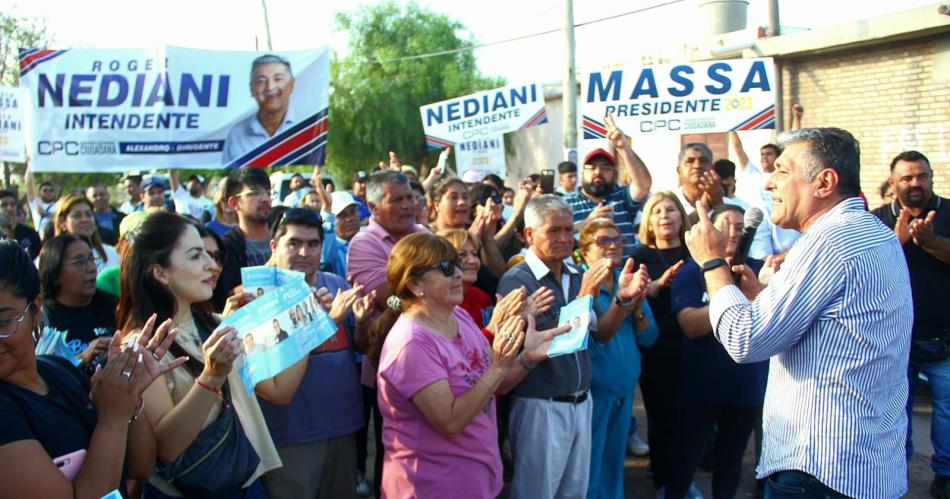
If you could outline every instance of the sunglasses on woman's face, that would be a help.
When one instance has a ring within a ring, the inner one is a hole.
[[[488,203],[486,202],[490,199],[497,205],[502,203],[502,197],[496,193],[492,194],[487,192],[486,195],[481,196],[479,200],[478,204],[483,206]]]
[[[599,236],[594,240],[597,246],[606,248],[612,245],[619,246],[623,246],[624,240],[622,234],[617,236],[610,237],[606,236]]]
[[[413,272],[414,275],[421,275],[432,270],[438,270],[446,277],[450,277],[454,275],[458,266],[456,261],[445,259],[434,265],[420,268]]]

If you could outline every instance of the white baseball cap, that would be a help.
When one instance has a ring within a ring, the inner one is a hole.
[[[353,195],[346,191],[334,191],[331,195],[331,211],[334,216],[338,215],[350,205],[359,205],[359,202],[355,199]]]

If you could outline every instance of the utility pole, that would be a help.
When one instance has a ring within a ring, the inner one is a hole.
[[[563,140],[565,152],[565,159],[577,162],[577,107],[575,59],[574,21],[572,0],[563,0],[563,24],[566,72],[562,81],[562,97],[564,121],[563,126]],[[574,158],[570,158],[572,150]]]
[[[775,133],[781,133],[784,129],[784,101],[783,80],[782,65],[780,57],[774,58],[774,65],[776,81],[774,86],[775,90]],[[768,13],[769,25],[767,31],[767,37],[775,37],[781,35],[780,29],[779,0],[769,0],[768,5]]]
[[[273,50],[270,29],[268,13],[266,2],[266,0],[261,0],[262,7],[264,20],[268,52]]]

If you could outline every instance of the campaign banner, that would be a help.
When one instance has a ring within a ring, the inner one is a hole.
[[[272,377],[287,369],[337,333],[337,326],[329,317],[317,300],[312,289],[303,277],[302,273],[264,266],[241,268],[243,288],[257,296],[254,300],[237,310],[222,321],[222,325],[232,325],[243,342],[245,355],[238,369],[248,394],[252,392],[258,382]]]
[[[510,85],[509,86],[480,92],[423,106],[420,109],[428,146],[433,149],[445,148],[468,140],[491,137],[548,122],[545,110],[543,90],[540,84]]]
[[[24,102],[21,89],[14,87],[0,87],[0,161],[25,162],[26,153],[24,135]]]
[[[479,172],[483,176],[493,173],[504,179],[506,175],[506,167],[505,148],[503,135],[497,134],[495,135],[464,140],[455,144],[454,149],[456,156],[456,167],[460,178],[466,172],[472,170]]]
[[[593,303],[592,297],[588,295],[575,299],[560,309],[558,327],[568,324],[572,327],[567,333],[557,336],[551,341],[547,353],[551,358],[576,352],[587,348]]]
[[[30,121],[26,144],[35,171],[95,172],[137,170],[144,166],[157,169],[180,168],[215,169],[224,167],[323,164],[326,150],[330,51],[326,49],[280,52],[241,52],[164,47],[149,49],[121,49],[21,50],[20,55],[20,87],[26,90]]]
[[[759,58],[644,66],[626,66],[622,68],[590,72],[582,79],[583,115],[583,139],[604,139],[606,134],[603,118],[612,112],[618,126],[627,134],[676,133],[701,133],[775,128],[774,64],[771,58]]]

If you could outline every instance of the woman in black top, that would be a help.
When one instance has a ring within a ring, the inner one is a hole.
[[[678,412],[678,391],[681,355],[684,336],[679,324],[671,311],[671,288],[675,275],[689,256],[685,243],[685,234],[689,224],[684,208],[675,195],[668,191],[661,191],[653,195],[646,203],[638,236],[641,242],[633,257],[638,264],[646,264],[652,281],[648,291],[648,299],[660,332],[656,344],[643,351],[642,368],[640,383],[647,415],[650,462],[654,483],[658,490],[668,483],[671,470],[677,465],[672,459],[676,439]]]
[[[89,244],[81,237],[70,235],[59,235],[46,241],[40,254],[39,265],[44,312],[47,326],[65,332],[67,346],[79,362],[78,366],[90,377],[98,366],[104,362],[108,345],[115,328],[115,315],[117,300],[115,296],[96,289],[96,266],[94,254]]]
[[[145,418],[138,418],[141,408],[141,394],[158,376],[180,365],[184,358],[161,367],[153,355],[163,355],[174,336],[169,335],[160,343],[149,334],[132,349],[120,351],[117,336],[110,350],[108,363],[90,380],[61,358],[34,355],[42,302],[39,276],[29,257],[14,240],[0,242],[0,321],[0,464],[0,497],[29,498],[101,497],[115,490],[125,491],[124,478],[145,479],[151,472],[155,457],[154,434]],[[59,469],[56,462],[69,461]]]

